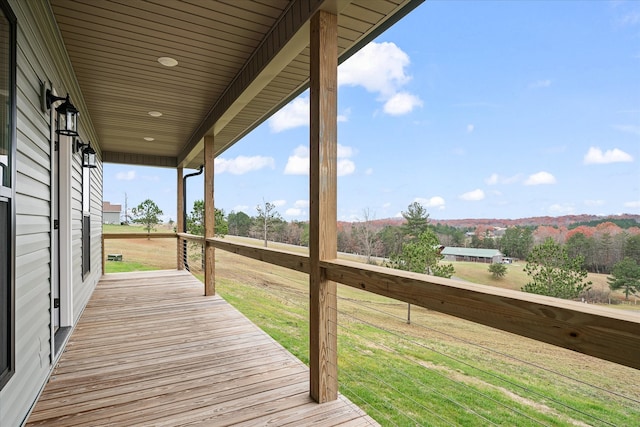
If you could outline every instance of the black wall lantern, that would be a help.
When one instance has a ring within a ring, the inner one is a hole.
[[[74,152],[77,152],[82,149],[82,167],[87,168],[97,168],[96,159],[96,154],[95,150],[91,146],[89,141],[86,145],[77,137],[74,142]]]
[[[41,99],[43,111],[48,111],[54,102],[65,101],[55,109],[57,114],[56,121],[56,133],[67,136],[78,136],[78,125],[77,121],[79,112],[70,101],[69,93],[66,97],[60,97],[53,95],[50,89],[45,89],[44,84],[41,84]]]

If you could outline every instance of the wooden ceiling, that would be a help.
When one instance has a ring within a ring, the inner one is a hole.
[[[339,61],[343,61],[423,1],[417,0],[151,0],[50,0],[51,5],[96,132],[103,160],[107,162],[195,168],[203,163],[202,140],[205,135],[215,135],[216,156],[223,152],[306,88],[309,80],[309,19],[317,10],[324,9],[338,14]],[[178,66],[166,67],[158,62],[159,57],[170,57],[178,61]],[[161,117],[152,117],[148,112],[162,112]]]

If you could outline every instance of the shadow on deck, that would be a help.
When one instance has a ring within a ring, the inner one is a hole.
[[[307,367],[220,297],[204,297],[202,284],[188,272],[168,271],[111,274],[103,276],[90,300],[29,420],[28,425],[117,425],[128,426],[141,425],[168,426],[199,424],[221,426],[236,425],[336,425],[365,426],[378,424],[343,396],[333,402],[319,405],[309,398],[309,372]]]

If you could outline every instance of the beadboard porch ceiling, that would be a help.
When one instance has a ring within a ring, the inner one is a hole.
[[[110,162],[159,166],[196,168],[203,163],[203,136],[214,135],[216,156],[223,152],[306,88],[309,81],[309,20],[317,10],[324,9],[338,14],[339,61],[343,61],[423,1],[419,0],[235,0],[214,1],[193,0],[49,0],[96,131],[103,161]],[[157,62],[159,57],[170,57],[178,61],[178,66],[168,67]],[[162,116],[152,117],[148,112],[161,112]]]

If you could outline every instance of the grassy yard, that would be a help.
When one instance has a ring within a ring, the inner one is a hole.
[[[340,391],[384,425],[599,425],[636,425],[640,415],[640,371],[635,370],[495,330],[417,307],[411,307],[411,325],[406,322],[407,304],[343,286],[338,286],[339,307],[338,326]],[[216,272],[217,292],[304,362],[308,364],[308,276],[303,274],[218,250],[216,254]],[[175,268],[176,241],[172,239],[140,239],[130,249],[120,240],[106,241],[117,246],[126,259],[123,263],[109,262],[108,266],[146,259],[157,268]],[[498,281],[491,279],[487,265],[468,263],[454,263],[457,278],[519,290],[527,279],[520,266],[511,264],[506,277]],[[298,248],[269,243],[271,247],[304,252],[307,248]]]

